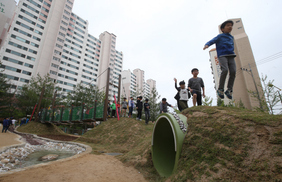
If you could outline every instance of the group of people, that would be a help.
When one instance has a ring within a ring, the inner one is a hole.
[[[16,122],[15,118],[11,117],[10,118],[6,117],[5,119],[4,117],[3,124],[2,133],[6,132],[4,133],[6,133],[10,126],[14,127]]]
[[[228,99],[232,99],[233,87],[235,79],[236,73],[236,65],[235,60],[234,45],[233,36],[230,34],[234,23],[230,20],[229,20],[222,23],[220,27],[222,33],[217,36],[205,44],[203,50],[207,49],[210,45],[216,44],[216,48],[218,60],[221,67],[221,73],[218,90],[217,91],[219,98],[224,99],[224,95],[226,95]],[[177,87],[177,80],[178,79],[174,78],[175,86],[177,93],[174,98],[177,100],[177,104],[180,111],[188,108],[188,101],[192,96],[193,102],[193,106],[199,105],[198,106],[202,105],[202,97],[205,97],[205,90],[204,83],[202,78],[198,77],[199,71],[197,68],[191,70],[193,77],[188,80],[188,85],[186,89],[185,81],[179,82],[179,87]],[[117,105],[108,103],[108,112],[110,116],[110,109],[112,109],[112,117],[115,117],[116,109],[118,109],[118,113],[121,113],[120,116],[125,118],[127,109],[129,108],[128,117],[132,117],[132,113],[135,107],[137,111],[137,117],[136,119],[141,121],[142,112],[144,107],[145,115],[145,123],[148,124],[150,117],[150,104],[148,103],[149,99],[145,99],[144,105],[142,101],[142,96],[139,96],[135,105],[133,97],[127,102],[125,97],[121,105],[118,101]],[[164,113],[168,112],[168,107],[172,107],[168,102],[167,104],[166,98],[163,98],[160,107],[160,113]],[[229,70],[229,79],[226,91],[224,93],[224,85]]]
[[[6,117],[6,119],[5,117],[3,121],[2,125],[3,123],[2,133],[6,132],[4,133],[6,133],[10,126],[11,127],[14,129],[17,121],[14,117]],[[29,118],[23,117],[25,118],[22,118],[20,122],[20,126],[29,122]]]
[[[230,34],[232,30],[234,22],[229,19],[221,24],[220,29],[223,32],[205,44],[203,50],[207,49],[210,45],[216,44],[217,55],[221,69],[221,74],[218,87],[217,94],[219,98],[224,99],[224,94],[229,99],[233,99],[233,88],[235,80],[236,74],[236,66],[235,59],[236,55],[234,52],[234,37]],[[174,79],[175,83],[175,87],[178,92],[175,97],[179,110],[181,111],[189,107],[187,103],[192,94],[193,102],[193,106],[202,105],[202,96],[205,97],[205,92],[204,83],[202,78],[198,77],[199,71],[196,67],[191,72],[193,76],[188,82],[188,88],[186,89],[184,80],[179,83],[180,87],[177,87],[177,79]],[[229,78],[227,86],[227,89],[224,93],[224,87],[226,78],[229,71]]]

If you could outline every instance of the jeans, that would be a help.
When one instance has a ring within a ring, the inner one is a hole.
[[[229,77],[228,84],[227,86],[228,90],[233,91],[233,87],[236,75],[236,65],[235,60],[233,56],[223,56],[218,58],[221,68],[221,74],[219,84],[219,89],[224,89],[224,86],[227,74],[229,70]]]
[[[145,123],[148,124],[150,117],[150,110],[145,110]]]
[[[129,107],[129,111],[128,116],[132,116],[133,108],[134,107]]]
[[[137,111],[138,113],[137,114],[137,118],[140,119],[141,119],[142,115],[142,109],[138,109]]]
[[[2,132],[2,134],[4,130],[5,132],[6,134],[7,129],[8,131],[9,126],[3,126]]]

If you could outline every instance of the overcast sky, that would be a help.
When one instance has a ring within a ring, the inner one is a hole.
[[[145,71],[145,79],[151,78],[157,81],[157,89],[160,95],[167,98],[170,103],[175,104],[174,96],[176,92],[173,79],[175,77],[179,80],[187,80],[192,76],[190,70],[195,67],[199,68],[200,72],[199,76],[205,81],[206,95],[211,96],[216,100],[216,96],[214,86],[209,60],[209,52],[202,50],[204,44],[218,34],[218,25],[227,19],[236,18],[242,18],[245,29],[250,41],[255,59],[257,62],[269,56],[273,55],[282,51],[282,24],[281,26],[282,13],[281,9],[282,5],[282,0],[189,0],[102,0],[98,1],[88,0],[76,0],[74,5],[73,12],[85,19],[89,21],[89,32],[97,38],[104,30],[113,33],[117,36],[117,49],[124,52],[124,57],[123,68],[132,70],[136,68],[139,68]],[[275,79],[274,84],[282,89],[281,68],[282,57],[279,58],[264,64],[258,64],[259,73],[268,75],[269,79]],[[189,101],[190,107],[193,103]]]
[[[145,79],[153,78],[157,83],[157,89],[160,95],[167,98],[169,103],[175,104],[174,96],[176,92],[173,79],[175,77],[179,80],[187,80],[192,76],[190,70],[196,66],[200,71],[199,77],[202,77],[205,83],[206,95],[211,96],[216,100],[216,96],[214,88],[213,77],[211,73],[208,50],[204,51],[202,49],[205,43],[214,37],[218,34],[218,25],[227,19],[238,18],[242,18],[245,30],[249,38],[255,59],[257,62],[267,57],[280,52],[280,57],[264,64],[258,64],[259,73],[268,75],[268,78],[275,80],[274,84],[282,89],[281,55],[282,47],[282,23],[281,25],[282,13],[281,9],[282,5],[282,0],[168,0],[75,0],[73,12],[89,22],[89,32],[93,35],[98,38],[100,34],[105,31],[113,33],[117,36],[117,50],[123,51],[124,57],[123,68],[132,70],[136,68],[139,68],[145,71]],[[190,107],[193,103],[189,101]]]

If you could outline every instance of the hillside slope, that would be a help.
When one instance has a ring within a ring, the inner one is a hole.
[[[266,113],[255,112],[248,110],[224,107],[210,107],[204,106],[190,108],[181,113],[188,117],[188,132],[185,138],[177,171],[173,175],[168,178],[161,178],[153,167],[151,156],[151,140],[153,128],[153,124],[146,125],[142,122],[127,118],[123,118],[119,121],[116,119],[110,119],[82,136],[77,141],[90,145],[93,149],[93,153],[98,154],[115,152],[124,154],[117,157],[126,165],[134,166],[137,170],[141,172],[148,181],[252,181],[277,181],[282,180],[282,115],[270,115]],[[41,131],[45,130],[42,127]]]

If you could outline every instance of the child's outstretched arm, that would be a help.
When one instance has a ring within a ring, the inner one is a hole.
[[[202,49],[204,50],[208,48],[210,46],[217,42],[220,35],[220,34],[205,44],[204,48]]]

